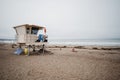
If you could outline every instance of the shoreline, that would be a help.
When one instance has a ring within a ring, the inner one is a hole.
[[[120,46],[113,46],[99,45],[59,45],[55,44],[57,45],[53,44],[55,45],[48,44],[47,43],[46,48],[70,48],[83,49],[88,49],[101,50],[120,50]],[[0,46],[8,46],[12,48],[14,47],[12,46],[16,46],[14,48],[18,47],[17,44],[9,43],[0,43]]]
[[[117,38],[113,39],[115,38],[111,39],[113,38],[109,39],[49,39],[48,44],[53,45],[60,45],[73,46],[120,46],[120,39],[115,39]],[[13,39],[1,39],[0,42],[7,43],[16,43],[15,39],[11,40]]]

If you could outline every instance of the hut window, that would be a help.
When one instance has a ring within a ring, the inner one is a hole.
[[[40,29],[38,28],[32,27],[31,32],[31,34],[33,34],[37,35],[38,30]]]
[[[31,33],[30,32],[30,28],[27,28],[26,31],[27,34]]]

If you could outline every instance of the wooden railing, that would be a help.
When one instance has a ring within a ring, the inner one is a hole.
[[[34,35],[28,34],[26,35],[18,35],[16,36],[17,42],[18,43],[33,43],[38,39],[37,35]]]

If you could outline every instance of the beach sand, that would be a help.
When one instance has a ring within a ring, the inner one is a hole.
[[[112,47],[94,46],[96,47],[90,46],[76,46],[73,52],[73,47],[69,47],[63,46],[61,49],[59,46],[49,47],[45,49],[47,50],[54,54],[49,54],[49,52],[45,54],[38,55],[34,54],[29,56],[23,55],[16,55],[14,54],[15,48],[12,48],[11,45],[4,44],[0,44],[0,80],[120,80],[120,47]]]

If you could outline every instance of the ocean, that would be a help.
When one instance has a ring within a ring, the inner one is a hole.
[[[53,44],[55,44],[64,45],[62,44],[67,45],[79,45],[77,46],[82,45],[95,45],[108,46],[120,46],[120,39],[52,39],[48,41],[50,42],[48,43]]]
[[[98,45],[103,46],[120,46],[120,39],[49,39],[48,43],[49,41],[49,44],[54,45],[79,45],[77,46],[82,45],[96,45],[100,46]],[[0,42],[3,43],[16,43],[16,40],[14,39],[0,39]]]
[[[4,38],[0,39],[0,43],[16,43],[16,39],[2,39]]]

